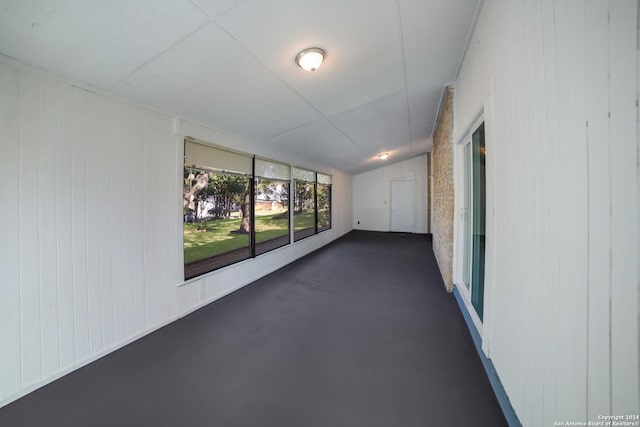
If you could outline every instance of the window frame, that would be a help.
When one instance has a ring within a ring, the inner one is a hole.
[[[258,246],[264,242],[257,243],[257,228],[254,228],[253,238],[254,242],[253,251],[254,249],[254,257],[260,256],[272,251],[286,246],[292,243],[291,233],[292,229],[291,208],[291,189],[292,185],[291,181],[292,173],[292,169],[291,165],[278,161],[267,159],[260,157],[255,157],[254,162],[254,190],[253,207],[252,205],[254,224],[256,217],[256,201],[258,180],[263,179],[282,182],[288,186],[288,195],[286,208],[287,216],[287,242],[263,251],[258,251]],[[256,174],[256,163],[259,161],[276,164],[284,166],[288,169],[288,179],[282,178],[262,176]]]
[[[190,280],[203,275],[251,258],[253,257],[252,243],[253,229],[252,220],[249,221],[248,245],[217,254],[191,261],[188,263],[183,260],[183,275],[185,281]],[[184,166],[183,169],[194,169],[202,171],[206,171],[212,174],[230,176],[234,176],[246,178],[250,194],[255,183],[252,176],[222,170],[215,168],[210,168],[190,166]],[[233,253],[242,249],[246,249],[248,253],[247,256],[235,257],[228,258]],[[184,257],[185,245],[185,227],[186,223],[183,216],[182,250]],[[227,257],[226,262],[224,258],[225,254]]]
[[[462,300],[473,323],[482,338],[483,332],[483,322],[472,302],[471,266],[469,264],[465,269],[465,258],[471,255],[467,252],[471,249],[466,241],[467,233],[472,231],[467,228],[473,213],[473,206],[469,206],[465,201],[467,195],[464,190],[471,190],[470,183],[465,177],[465,166],[466,154],[471,155],[473,135],[484,125],[484,142],[487,143],[485,111],[481,110],[476,116],[455,146],[454,158],[456,170],[455,175],[455,202],[454,210],[458,213],[454,225],[453,279],[456,287],[460,293]],[[488,262],[485,257],[485,275]],[[483,279],[483,292],[487,287]],[[466,147],[470,148],[468,152],[464,151]],[[469,279],[469,285],[466,284]]]
[[[333,224],[333,202],[332,175],[325,174],[280,161],[260,157],[231,149],[191,137],[185,136],[183,140],[183,173],[188,169],[193,169],[205,171],[215,174],[233,175],[245,177],[248,181],[250,211],[248,256],[236,259],[220,264],[213,263],[187,275],[187,263],[183,262],[183,277],[185,283],[199,278],[242,261],[258,257],[275,250],[282,248],[331,229]],[[279,181],[288,185],[287,214],[287,242],[260,252],[257,240],[256,209],[257,186],[260,179]],[[295,177],[295,170],[303,171],[307,173],[309,177],[313,176],[313,180],[301,180],[312,186],[313,192],[313,227],[307,227],[305,235],[296,239],[295,222],[295,188],[296,180],[300,180]],[[269,162],[287,167],[288,178],[264,176],[256,174],[256,162]],[[319,228],[318,190],[320,184],[328,188],[328,226]],[[226,170],[220,159],[215,156],[215,152],[206,152],[207,147],[218,151],[223,159],[228,158],[231,164],[238,165],[238,159],[245,158],[251,161],[250,173],[246,166],[239,171]],[[183,204],[182,227],[182,254],[185,250],[185,226],[188,222],[185,214]],[[211,159],[215,166],[200,165],[200,158]],[[196,144],[201,156],[194,155],[193,146],[187,151],[187,144]],[[329,183],[319,183],[318,175],[328,178]],[[187,164],[188,155],[191,160],[198,158],[197,163]],[[183,199],[185,195],[185,184],[183,175]],[[211,256],[223,255],[234,250]],[[201,260],[209,259],[206,257]]]
[[[295,172],[292,173],[292,177],[294,192],[294,197],[297,197],[297,192],[295,189],[296,181],[305,182],[311,184],[313,189],[313,201],[314,205],[313,210],[313,226],[296,231],[295,214],[296,216],[295,207],[296,200],[294,200],[294,207],[292,211],[293,225],[293,239],[294,243],[315,235],[318,234],[317,225],[317,172],[302,168],[294,167],[294,171],[308,172],[309,174],[313,174],[313,181],[302,178],[296,178]]]
[[[326,231],[332,229],[332,194],[333,196],[332,187],[332,176],[326,174],[316,173],[316,233],[318,234]],[[320,228],[318,218],[319,220],[320,210],[318,204],[318,187],[322,185],[328,189],[328,209],[327,213],[328,217],[328,226]],[[328,183],[321,183],[319,179],[320,174],[321,175],[328,177]]]

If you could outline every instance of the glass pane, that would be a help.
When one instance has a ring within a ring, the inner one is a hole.
[[[471,143],[464,146],[463,154],[464,158],[464,203],[461,214],[464,226],[464,248],[463,271],[463,278],[465,286],[469,289],[470,287],[470,281],[471,245],[471,220],[470,216],[471,206],[471,180]]]
[[[318,183],[317,187],[318,219],[318,232],[323,231],[331,228],[331,185],[327,185]]]
[[[289,192],[290,182],[286,181],[256,177],[256,185],[254,209],[255,225],[255,252],[257,256],[261,254],[290,243],[289,197]]]
[[[183,237],[184,247],[185,280],[250,257],[251,205],[251,190],[252,180],[245,176],[213,172],[201,169],[184,167]]]
[[[315,208],[315,183],[298,180],[294,180],[294,240],[298,240],[315,234],[316,225]]]
[[[483,318],[484,281],[485,259],[486,215],[486,195],[485,150],[484,123],[474,132],[472,139],[473,197],[473,217],[472,221],[473,227],[472,244],[473,242],[472,273],[471,281],[472,285],[471,301],[480,319]]]

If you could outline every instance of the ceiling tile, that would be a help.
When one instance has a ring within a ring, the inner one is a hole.
[[[429,119],[419,123],[412,123],[412,143],[414,146],[414,151],[418,154],[417,147],[417,142],[425,140],[431,138],[433,127],[433,120]]]
[[[242,49],[238,49],[236,42],[217,26],[211,23],[173,49],[160,56],[140,69],[115,88],[118,93],[143,103],[149,104],[198,122],[259,141],[263,141],[292,127],[317,120],[320,116],[299,97],[259,64],[251,55]]]
[[[395,162],[430,150],[432,131],[444,85],[454,80],[479,0],[120,0],[98,1],[74,0],[0,0],[0,53],[163,111],[287,151],[310,164],[323,164],[353,173],[381,166],[375,156],[382,151],[390,151]],[[326,63],[314,73],[304,72],[295,65],[294,58],[300,50],[313,45],[327,49]]]
[[[280,150],[289,152],[296,155],[312,159],[316,162],[333,166],[348,172],[355,160],[363,156],[362,151],[326,119],[321,119],[281,134],[271,139],[269,143]]]
[[[401,134],[406,135],[406,139],[395,143],[402,145],[410,143],[409,134],[409,126],[407,104],[407,96],[405,90],[378,99],[368,104],[344,112],[328,118],[362,148],[381,141],[388,141],[391,137]]]
[[[204,14],[186,0],[145,0],[79,1],[49,0],[31,1],[17,0],[11,2],[0,11],[0,52],[17,59],[101,88],[107,88],[116,83],[139,66],[187,36],[209,20]]]
[[[421,149],[420,153],[416,153],[408,146],[404,146],[395,150],[389,150],[390,155],[388,159],[383,161],[374,156],[369,156],[371,157],[361,159],[358,164],[351,167],[350,173],[354,174],[359,174],[371,170],[416,157],[427,152]],[[425,144],[421,143],[421,147]]]
[[[246,1],[222,17],[219,22],[269,68],[275,72],[326,116],[333,115],[405,89],[401,34],[395,1],[389,0],[333,0],[317,1],[275,0],[270,2],[258,1]],[[327,53],[325,64],[315,72],[303,72],[294,62],[296,54],[303,49],[312,46],[322,47]]]
[[[414,155],[418,155],[424,153],[425,153],[431,150],[433,146],[433,139],[429,136],[430,137],[421,138],[423,139],[414,140],[413,145],[413,153]]]
[[[444,85],[453,81],[460,61],[478,1],[462,0],[432,0],[428,2],[421,0],[399,0],[399,4],[402,21],[404,44],[405,48],[410,111],[412,124],[428,121],[431,129],[436,118],[437,110]]]
[[[430,86],[436,84],[440,86],[453,80],[463,52],[475,12],[478,0],[432,0],[426,3],[422,0],[398,0],[402,19],[403,37],[406,54],[407,72],[409,83],[417,88]]]
[[[213,18],[216,18],[238,6],[238,5],[247,0],[190,0],[193,4],[199,8],[209,16]]]
[[[364,148],[365,154],[371,157],[374,157],[381,153],[386,152],[392,153],[400,150],[411,149],[410,134],[408,130],[400,132],[388,136],[386,138],[373,141]]]

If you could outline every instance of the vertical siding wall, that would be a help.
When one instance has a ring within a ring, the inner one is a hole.
[[[454,199],[453,148],[452,144],[454,120],[453,113],[454,92],[452,87],[445,87],[434,134],[433,147],[433,250],[441,272],[445,286],[449,292],[453,291],[453,281],[452,277],[453,267],[453,243]]]
[[[0,189],[0,222],[2,229],[0,248],[1,283],[0,312],[0,401],[16,393],[157,326],[178,313],[177,288],[179,277],[175,264],[178,238],[175,227],[170,226],[178,212],[174,192],[176,173],[176,146],[172,118],[122,103],[16,67],[0,64],[0,117],[1,123]]]
[[[189,127],[187,122],[91,92],[0,61],[0,349],[0,406],[55,378],[113,350],[316,249],[351,230],[351,177],[334,170],[333,229],[320,235],[260,257],[211,274],[182,286],[182,226],[181,219],[182,129],[216,139],[219,144],[235,144],[227,134],[196,126]],[[290,160],[273,153],[259,152],[286,161]]]
[[[597,421],[598,415],[638,414],[640,410],[639,379],[638,180],[637,89],[637,0],[539,1],[522,2],[487,0],[483,6],[456,85],[454,143],[460,140],[476,113],[484,108],[487,136],[488,211],[487,262],[483,347],[494,364],[516,412],[525,426],[553,425],[554,421]]]
[[[426,154],[415,158],[393,164],[353,176],[353,229],[389,232],[391,225],[390,211],[391,185],[392,180],[411,180],[413,184],[414,220],[413,229],[415,233],[427,233],[427,159]]]

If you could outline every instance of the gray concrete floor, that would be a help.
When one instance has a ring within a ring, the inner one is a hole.
[[[477,354],[470,335],[452,294],[445,292],[428,236],[354,231],[330,245],[186,317],[48,385],[0,410],[0,426],[226,426],[322,427],[501,426],[506,424]]]

